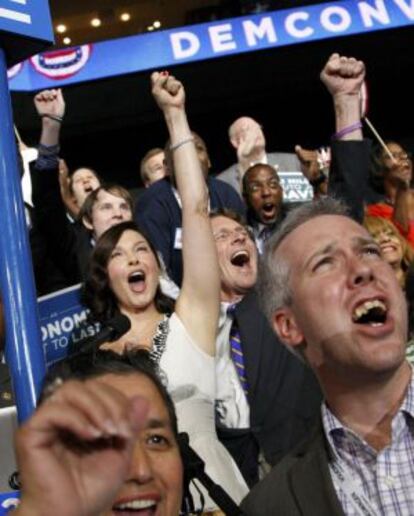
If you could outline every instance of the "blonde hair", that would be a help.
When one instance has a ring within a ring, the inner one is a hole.
[[[384,231],[391,231],[394,236],[399,239],[402,249],[402,255],[401,268],[405,274],[410,266],[414,261],[414,251],[407,239],[403,236],[395,225],[389,220],[382,217],[367,215],[364,218],[363,225],[374,238]]]

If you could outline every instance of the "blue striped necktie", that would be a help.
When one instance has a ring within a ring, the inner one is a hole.
[[[227,311],[228,315],[232,318],[232,325],[230,331],[229,337],[230,349],[230,353],[231,357],[236,369],[240,383],[246,396],[248,395],[248,382],[245,371],[244,359],[243,352],[241,344],[241,340],[237,322],[234,316],[235,309],[237,305],[233,304],[228,307]]]

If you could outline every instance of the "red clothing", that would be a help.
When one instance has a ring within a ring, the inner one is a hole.
[[[409,231],[405,232],[399,223],[393,220],[393,215],[394,209],[391,205],[383,203],[378,203],[374,204],[367,205],[366,211],[367,215],[379,217],[384,218],[391,221],[397,227],[400,232],[409,243],[414,249],[414,221],[410,221],[408,230]]]

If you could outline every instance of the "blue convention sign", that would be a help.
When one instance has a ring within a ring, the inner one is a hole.
[[[180,31],[171,31],[169,37],[173,60],[181,62],[190,61],[197,57],[203,59],[301,43],[335,37],[344,36],[414,24],[414,5],[411,1],[409,6],[405,0],[376,0],[374,1],[343,1],[271,12],[259,15],[244,17],[186,28]]]
[[[3,31],[36,39],[47,40],[53,41],[53,32],[50,15],[48,1],[46,0],[0,0],[0,31]]]
[[[153,69],[161,69],[179,64],[216,58],[336,37],[353,35],[414,25],[414,2],[410,0],[369,0],[363,1],[343,0],[341,1],[288,9],[183,27],[125,38],[50,52],[35,57],[10,71],[10,86],[12,90],[31,91]]]
[[[66,356],[69,344],[78,342],[82,340],[93,336],[99,331],[100,327],[98,323],[94,324],[87,324],[87,320],[88,310],[81,304],[80,297],[80,284],[45,296],[38,299],[38,306],[43,348],[48,366],[57,361],[62,359]]]
[[[52,44],[54,40],[48,0],[0,0],[0,46],[5,50],[8,64],[12,65],[21,60],[41,50],[47,45]]]

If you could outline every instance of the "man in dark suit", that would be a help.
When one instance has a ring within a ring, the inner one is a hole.
[[[174,182],[174,170],[169,141],[165,148],[165,159],[168,175],[150,186],[140,197],[135,210],[134,218],[138,225],[144,232],[156,249],[161,255],[169,277],[180,287],[182,280],[182,241],[181,237],[182,225],[182,217],[181,200]],[[232,209],[242,215],[245,215],[245,207],[242,201],[232,187],[210,176],[209,172],[211,164],[206,145],[202,138],[193,132],[193,136],[198,156],[208,190],[210,210],[226,208]]]
[[[364,228],[345,215],[344,206],[329,198],[292,211],[269,241],[260,278],[260,290],[265,298],[266,314],[283,343],[306,362],[317,376],[325,398],[322,408],[321,423],[310,441],[301,445],[281,461],[263,481],[254,488],[242,504],[247,515],[281,514],[285,515],[412,514],[414,509],[414,476],[412,468],[414,457],[414,442],[412,428],[414,421],[414,385],[412,370],[405,357],[407,332],[407,314],[405,298],[394,273],[382,257],[378,246]]]
[[[221,278],[221,299],[222,303],[216,354],[216,380],[217,384],[216,407],[217,430],[220,439],[234,457],[248,484],[252,486],[259,479],[259,465],[275,464],[282,456],[307,435],[318,412],[321,398],[320,389],[311,371],[282,345],[273,332],[260,308],[254,289],[257,277],[257,250],[251,236],[240,218],[228,211],[212,214],[212,228],[217,247]],[[244,390],[232,352],[232,333],[237,326],[244,363],[244,374],[247,379],[248,387]],[[230,315],[229,307],[233,308]]]
[[[303,207],[289,215],[270,240],[260,280],[260,290],[266,294],[268,318],[283,342],[303,358],[312,368],[317,376],[326,400],[322,407],[322,417],[311,438],[285,457],[242,503],[247,515],[281,514],[286,515],[411,514],[414,510],[412,463],[414,459],[412,432],[406,425],[412,425],[414,414],[411,373],[405,360],[406,334],[406,310],[404,298],[392,272],[384,263],[375,244],[363,228],[344,216],[344,208],[323,200],[319,205]],[[336,192],[348,202],[354,219],[361,220],[363,212],[362,200],[367,180],[367,146],[363,143],[359,114],[360,109],[359,92],[364,76],[364,64],[354,59],[332,54],[320,75],[334,100],[337,134],[332,149]],[[347,153],[348,144],[353,146],[353,162]],[[399,432],[389,431],[398,424]]]
[[[219,435],[232,453],[251,486],[257,476],[257,457],[262,456],[268,464],[273,465],[289,450],[311,431],[313,417],[319,414],[320,391],[310,370],[287,350],[274,335],[258,306],[257,296],[253,291],[257,274],[257,254],[248,232],[244,230],[240,220],[236,220],[226,213],[212,219],[213,230],[216,240],[221,274],[223,311],[220,321],[220,329],[217,345],[217,413]],[[336,110],[336,126],[338,133],[355,121],[348,116],[359,113],[359,90],[364,77],[364,65],[352,59],[338,57],[333,66],[327,64],[323,74],[324,83],[334,97]],[[329,178],[328,193],[346,202],[353,217],[360,222],[363,217],[363,198],[368,173],[354,164],[350,171],[349,162],[344,163],[343,140],[332,144],[333,162]],[[244,366],[249,386],[246,395],[241,388],[231,360],[230,337],[234,320],[237,326],[244,358]],[[355,149],[354,158],[364,163],[367,157],[366,146],[361,146],[362,134],[358,126],[352,131],[344,134],[340,140],[352,138]],[[229,304],[236,304],[231,318],[224,312]],[[270,294],[264,289],[261,296],[264,300]]]
[[[247,206],[247,221],[253,233],[258,250],[262,254],[265,242],[276,228],[285,215],[286,208],[283,204],[283,189],[276,169],[270,165],[258,163],[249,168],[244,175],[242,188],[243,192],[243,196]]]

